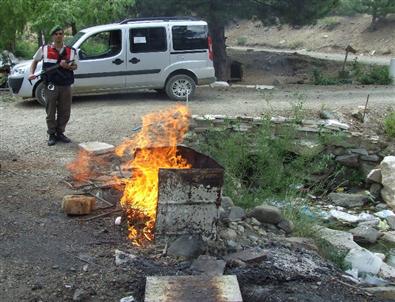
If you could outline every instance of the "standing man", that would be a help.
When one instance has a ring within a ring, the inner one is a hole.
[[[46,109],[47,114],[46,119],[49,137],[48,142],[49,146],[55,145],[58,140],[68,144],[71,140],[64,135],[66,125],[70,117],[72,97],[71,86],[74,82],[74,70],[77,69],[77,57],[76,50],[68,46],[64,45],[64,32],[61,26],[55,26],[50,32],[53,42],[52,44],[46,45],[39,48],[34,56],[30,70],[29,81],[38,77],[34,75],[38,62],[43,60],[43,70],[49,70],[42,76],[45,83],[45,97],[47,102]]]

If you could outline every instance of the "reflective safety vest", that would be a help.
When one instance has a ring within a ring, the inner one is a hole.
[[[75,49],[67,46],[63,46],[63,47],[59,52],[56,48],[54,44],[42,46],[43,58],[43,71],[55,65],[60,63],[61,60],[69,61],[74,60],[76,53]],[[49,71],[44,75],[44,79],[46,82],[61,86],[68,86],[74,83],[74,74],[72,70],[65,69],[59,66],[58,68]]]

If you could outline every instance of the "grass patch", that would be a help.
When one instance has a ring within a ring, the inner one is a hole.
[[[394,111],[385,117],[384,122],[384,128],[386,135],[392,138],[395,138],[395,111]]]

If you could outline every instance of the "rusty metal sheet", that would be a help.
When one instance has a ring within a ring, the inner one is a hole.
[[[216,233],[216,223],[218,216],[218,209],[214,203],[210,204],[197,204],[193,205],[179,204],[158,204],[157,219],[155,229],[156,236],[170,235],[183,234],[200,233],[206,236],[209,236]]]
[[[147,277],[146,281],[145,296],[145,302],[217,302],[243,302],[237,278],[235,275],[218,276],[200,276],[159,276]]]

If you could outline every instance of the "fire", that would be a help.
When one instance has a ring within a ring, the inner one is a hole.
[[[135,245],[141,245],[146,241],[151,241],[154,237],[154,230],[156,218],[158,191],[158,173],[160,168],[175,168],[184,169],[192,167],[187,161],[177,154],[177,144],[181,143],[185,134],[188,130],[190,115],[188,108],[183,105],[178,105],[174,107],[157,113],[152,113],[143,117],[142,128],[132,139],[125,141],[115,149],[116,155],[120,157],[129,154],[134,154],[133,158],[128,164],[133,172],[131,179],[127,180],[121,201],[121,205],[126,212],[129,224],[129,237]]]

